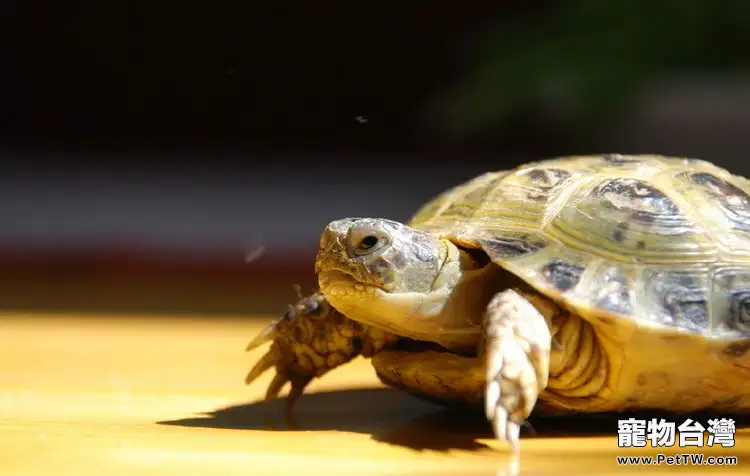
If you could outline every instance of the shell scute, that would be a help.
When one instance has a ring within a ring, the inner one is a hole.
[[[588,288],[580,291],[583,299],[590,295],[593,306],[607,312],[621,315],[630,316],[634,313],[636,304],[635,299],[635,285],[637,278],[637,271],[635,266],[603,260],[590,269],[589,275],[591,278],[588,282]]]
[[[703,223],[718,246],[731,255],[746,256],[750,245],[750,185],[747,180],[729,175],[726,171],[718,170],[699,170],[697,171],[683,171],[676,174],[674,178],[675,188],[687,198],[690,202],[695,204],[696,214]]]
[[[569,199],[550,220],[547,232],[569,245],[585,249],[597,250],[610,259],[631,261],[638,259],[670,262],[679,259],[695,261],[710,261],[715,253],[715,244],[706,237],[702,226],[692,218],[690,204],[680,203],[669,193],[668,188],[658,183],[648,183],[642,179],[626,177],[596,177],[591,178],[589,184],[584,184],[570,195]]]
[[[735,329],[750,332],[750,266],[733,266],[729,265],[714,270],[711,289],[712,297],[712,315],[727,316],[726,326],[730,329]]]
[[[708,289],[709,275],[706,269],[699,268],[683,270],[670,268],[666,269],[651,268],[643,270],[641,295],[644,301],[641,307],[646,315],[652,316],[657,322],[700,332],[710,328]]]

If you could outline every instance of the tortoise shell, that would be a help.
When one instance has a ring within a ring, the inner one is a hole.
[[[459,246],[482,249],[495,263],[526,281],[529,285],[590,321],[628,319],[638,326],[653,326],[660,329],[716,337],[747,337],[750,333],[750,181],[703,160],[647,155],[609,155],[567,157],[525,164],[513,170],[487,173],[448,190],[423,206],[412,218],[410,226],[454,241]]]

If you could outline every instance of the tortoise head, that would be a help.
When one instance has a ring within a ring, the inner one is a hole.
[[[323,231],[315,266],[321,291],[329,303],[349,318],[405,335],[404,327],[425,328],[418,323],[437,315],[445,303],[459,275],[457,253],[451,243],[392,220],[372,218],[349,218],[332,222]]]

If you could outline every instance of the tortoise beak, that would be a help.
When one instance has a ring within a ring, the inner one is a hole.
[[[333,258],[346,253],[346,233],[339,230],[338,222],[334,222],[326,227],[321,236],[319,249],[315,261],[315,275],[319,274],[322,270],[327,268],[325,265],[327,261],[329,265]]]

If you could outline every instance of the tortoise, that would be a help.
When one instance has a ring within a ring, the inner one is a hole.
[[[360,355],[370,358],[377,375],[385,383],[430,401],[483,408],[498,440],[518,450],[520,429],[532,411],[544,414],[655,411],[677,414],[698,411],[750,413],[750,181],[704,160],[656,155],[605,154],[561,157],[524,164],[513,169],[483,174],[444,192],[420,208],[407,224],[380,218],[347,218],[331,222],[323,231],[315,264],[320,289],[299,301],[251,342],[248,350],[272,340],[272,345],[247,376],[247,384],[273,366],[277,369],[266,396],[272,399],[290,381],[289,410],[311,380]]]

